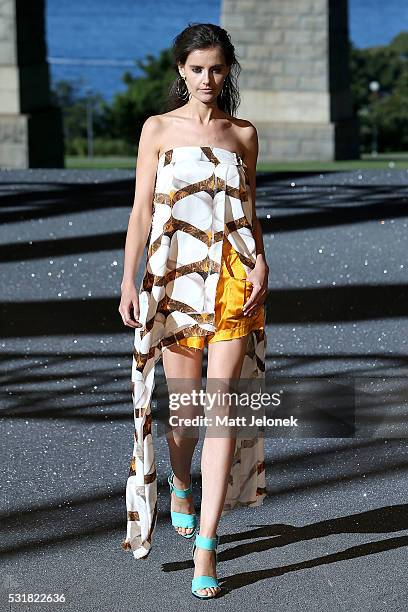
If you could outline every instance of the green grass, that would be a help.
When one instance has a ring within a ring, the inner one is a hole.
[[[373,158],[370,154],[364,154],[361,159],[357,160],[329,161],[309,160],[305,161],[296,161],[265,163],[258,163],[257,167],[258,171],[332,171],[352,170],[361,169],[404,169],[408,168],[408,153],[392,153],[380,154]],[[64,161],[67,169],[130,169],[134,170],[136,161],[135,157],[123,157],[117,156],[88,158],[67,156]]]
[[[89,160],[87,157],[71,156],[65,156],[65,167],[69,169],[113,169],[117,168],[122,169],[135,169],[135,164],[136,160],[135,157],[116,156],[102,157],[95,157]]]

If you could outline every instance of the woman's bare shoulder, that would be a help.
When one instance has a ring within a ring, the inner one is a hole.
[[[237,133],[241,134],[246,135],[252,132],[256,132],[256,129],[253,123],[246,119],[236,118],[238,117],[232,117],[231,121]]]
[[[149,116],[145,121],[142,128],[146,131],[159,133],[164,128],[169,126],[178,117],[177,113],[171,111],[171,112]]]
[[[249,120],[237,117],[228,116],[228,117],[232,123],[238,127],[242,127],[242,128],[253,125]]]
[[[162,123],[159,115],[152,115],[146,118],[142,126],[141,133],[141,139],[149,139],[152,141],[154,141],[160,133],[161,127],[162,127]]]
[[[170,132],[175,116],[165,112],[164,114],[152,115],[145,120],[142,127],[141,137],[141,141],[148,143],[149,149],[158,157],[160,153],[162,139],[164,134]]]
[[[156,115],[152,115],[144,122],[149,124],[149,128],[159,136],[163,134],[163,130],[170,129],[175,125],[179,125],[178,124],[177,120],[181,118],[179,114],[175,111],[171,111],[166,113]]]
[[[235,137],[241,148],[244,153],[243,157],[246,158],[252,159],[257,157],[258,149],[258,136],[256,128],[249,120],[233,117],[233,121]]]
[[[151,115],[148,119],[149,121],[150,119],[152,123],[156,122],[158,124],[162,126],[167,124],[171,122],[176,118],[180,118],[180,112],[179,114],[178,109],[175,109],[175,110],[160,114],[155,115]]]

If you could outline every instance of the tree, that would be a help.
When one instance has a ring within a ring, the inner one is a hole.
[[[377,126],[379,150],[406,150],[408,138],[408,90],[407,86],[408,74],[408,33],[404,32],[396,36],[389,45],[373,47],[365,49],[357,49],[350,42],[349,53],[352,91],[354,110],[360,119],[360,139],[364,150],[370,150],[372,129]],[[377,81],[381,84],[378,94],[371,92],[369,87],[370,81]]]
[[[95,137],[105,135],[105,129],[106,125],[105,116],[107,105],[101,94],[93,93],[88,96],[79,94],[81,84],[80,81],[71,82],[60,80],[54,86],[52,92],[53,102],[60,106],[63,113],[64,135],[67,141],[77,138],[86,138],[87,134],[86,106],[87,108],[88,98],[92,104],[93,110],[93,124]]]
[[[146,56],[146,62],[140,61],[135,62],[145,75],[134,77],[128,72],[124,73],[123,80],[127,87],[125,92],[116,94],[111,105],[107,110],[106,119],[109,133],[115,137],[124,139],[133,144],[137,144],[143,123],[149,115],[161,113],[168,89],[174,78],[174,70],[172,66],[172,57],[169,49],[161,51],[157,59],[150,54]]]

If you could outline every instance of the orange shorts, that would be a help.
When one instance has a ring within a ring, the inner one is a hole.
[[[180,345],[198,349],[203,349],[206,343],[211,343],[223,340],[228,340],[246,335],[254,329],[264,328],[264,305],[252,316],[243,314],[242,309],[252,294],[252,283],[246,280],[246,273],[236,251],[232,246],[229,240],[225,238],[223,244],[222,264],[216,293],[215,306],[215,322],[216,332],[203,336],[191,336],[175,341]]]

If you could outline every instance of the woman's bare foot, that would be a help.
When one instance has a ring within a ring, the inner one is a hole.
[[[215,555],[213,550],[209,550],[198,547],[196,547],[194,553],[194,561],[195,565],[194,578],[204,575],[216,577],[216,568]],[[215,596],[221,589],[221,587],[205,587],[207,588],[195,590],[197,594],[202,595]]]
[[[186,497],[182,498],[178,497],[173,491],[171,497],[171,511],[179,512],[189,514],[194,514],[194,505],[192,493]],[[176,488],[181,489],[187,489],[191,482],[184,482],[180,480],[174,475],[173,478],[173,483]],[[193,531],[193,528],[177,527],[173,528],[181,534],[188,535]]]

